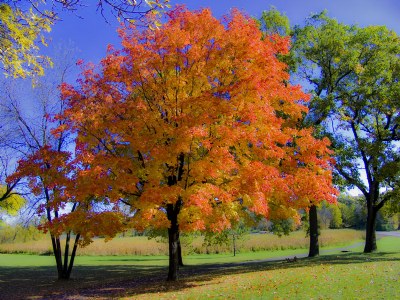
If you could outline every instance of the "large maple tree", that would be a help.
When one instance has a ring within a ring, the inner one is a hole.
[[[96,169],[101,175],[107,201],[127,204],[132,208],[131,224],[139,229],[148,227],[168,228],[170,261],[168,279],[177,280],[179,230],[196,230],[222,231],[229,228],[245,215],[259,215],[275,219],[297,217],[297,210],[308,206],[308,198],[318,201],[332,198],[335,192],[331,185],[331,177],[328,141],[313,138],[310,130],[300,130],[297,125],[306,109],[300,102],[308,99],[299,86],[292,86],[287,83],[289,78],[285,66],[276,56],[287,51],[288,40],[277,36],[262,40],[262,34],[254,20],[236,11],[220,20],[215,19],[209,10],[191,12],[181,7],[168,14],[166,23],[157,30],[138,30],[134,26],[120,29],[123,50],[114,50],[111,46],[99,69],[86,65],[77,87],[63,85],[62,93],[68,107],[63,116],[70,128],[76,131],[77,141],[86,160],[90,162],[90,169]]]

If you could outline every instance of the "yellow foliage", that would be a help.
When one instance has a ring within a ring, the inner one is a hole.
[[[31,9],[26,12],[12,8],[6,4],[0,4],[0,61],[3,66],[6,76],[19,77],[23,78],[34,75],[43,75],[45,65],[51,64],[50,58],[38,54],[39,44],[46,45],[44,35],[45,32],[49,32],[53,23],[50,18],[40,16]]]
[[[0,212],[5,212],[10,215],[16,215],[19,210],[25,205],[26,201],[24,198],[19,195],[14,194],[2,201],[0,201]],[[6,191],[6,187],[4,186],[0,186],[0,195],[3,195]]]

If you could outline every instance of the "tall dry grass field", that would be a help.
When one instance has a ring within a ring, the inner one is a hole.
[[[307,237],[304,231],[296,231],[287,236],[279,236],[268,233],[264,234],[248,234],[235,241],[237,250],[243,252],[276,250],[295,249],[308,248],[309,244],[309,237]],[[337,230],[322,230],[319,240],[322,247],[348,244],[354,241],[363,239],[364,233],[360,231],[345,229],[339,229]],[[204,245],[202,236],[194,240],[191,244],[184,244],[184,251],[186,254],[197,253],[201,254],[212,253],[222,253],[231,252],[233,249],[233,238],[224,245],[216,245],[208,246]]]
[[[97,238],[89,245],[85,247],[79,247],[76,255],[164,255],[168,253],[168,246],[164,243],[158,242],[154,239],[150,240],[146,237],[137,236],[139,237],[120,237],[107,241],[103,238]],[[50,238],[45,238],[40,240],[23,243],[12,243],[0,244],[0,253],[18,253],[39,254],[44,255],[52,253],[52,247]],[[65,240],[62,240],[62,247],[64,247]]]
[[[166,242],[158,239],[149,239],[146,237],[138,236],[136,237],[119,237],[106,242],[103,238],[97,238],[89,246],[78,249],[77,255],[168,255],[168,246]],[[287,236],[279,237],[272,234],[248,234],[235,241],[237,251],[246,252],[268,250],[277,250],[307,248],[309,243],[309,239],[303,231],[296,231]],[[197,237],[182,237],[183,251],[185,255],[190,254],[225,253],[232,252],[233,246],[233,240],[227,240],[225,244],[208,246],[204,244],[204,239],[201,235]],[[45,237],[40,240],[21,243],[10,243],[0,244],[0,253],[6,253],[51,254],[52,249],[49,237]],[[363,238],[364,233],[360,231],[345,229],[337,230],[322,230],[320,237],[320,245],[325,246],[344,245]]]

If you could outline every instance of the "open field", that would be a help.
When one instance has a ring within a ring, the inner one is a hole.
[[[84,248],[79,248],[78,255],[168,255],[168,245],[164,242],[153,239],[150,240],[146,237],[132,237],[116,238],[107,242],[102,239],[95,239],[93,243]],[[248,234],[236,241],[238,252],[270,251],[290,249],[306,249],[309,243],[309,239],[303,231],[292,232],[289,236],[278,237],[272,234]],[[340,229],[336,230],[322,230],[320,238],[320,246],[338,246],[347,244],[356,241],[361,241],[364,235],[364,231],[359,231],[347,229]],[[51,253],[51,243],[49,238],[45,238],[37,241],[30,241],[23,243],[14,243],[0,244],[0,253],[15,253],[46,254]],[[224,245],[217,245],[207,246],[203,245],[203,236],[192,238],[182,237],[184,255],[193,254],[228,253],[232,252],[232,246],[231,241]]]
[[[56,275],[53,258],[49,256],[14,254],[0,254],[0,284],[1,296],[5,299],[105,299],[114,298],[137,299],[292,299],[400,299],[399,289],[400,283],[400,237],[385,237],[378,241],[379,253],[367,255],[360,253],[362,245],[346,253],[336,251],[311,259],[299,259],[295,262],[279,261],[256,261],[274,256],[293,256],[305,251],[300,249],[270,252],[255,252],[241,253],[235,257],[229,254],[195,255],[185,257],[185,267],[181,269],[179,283],[165,282],[167,261],[167,256],[82,256],[77,258],[76,267],[72,274],[73,279],[67,282],[54,280]]]

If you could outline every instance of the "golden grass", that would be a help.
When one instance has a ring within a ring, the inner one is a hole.
[[[303,231],[296,231],[298,232],[293,232],[289,235],[280,237],[269,233],[263,234],[249,234],[236,241],[237,250],[244,252],[255,251],[275,250],[296,249],[308,248],[309,244],[309,239]],[[322,230],[319,240],[321,247],[345,244],[357,240],[361,240],[365,234],[360,231],[345,229],[340,229],[338,230]],[[184,251],[186,254],[195,253],[222,253],[231,252],[233,248],[233,240],[224,245],[215,245],[208,247],[203,245],[203,240],[200,236],[192,242],[192,244],[185,247]]]
[[[154,239],[149,240],[147,237],[119,237],[107,242],[102,238],[95,239],[93,243],[84,248],[79,248],[77,255],[167,255],[168,251],[168,245],[164,242],[158,241]],[[309,243],[309,239],[302,230],[292,233],[288,236],[279,237],[272,234],[249,234],[236,241],[237,250],[241,252],[245,252],[267,250],[277,250],[307,248]],[[192,238],[182,238],[183,250],[184,255],[191,254],[224,253],[231,252],[233,247],[232,239],[223,245],[217,245],[207,246],[203,244],[203,236]],[[12,243],[0,244],[0,253],[18,253],[47,254],[51,254],[51,242],[48,237],[37,241],[31,241],[23,243]],[[363,238],[364,233],[360,231],[345,229],[337,230],[322,230],[320,238],[320,246],[331,246],[349,243]]]
[[[52,252],[51,243],[50,239],[39,239],[41,240],[23,242],[9,243],[0,244],[0,252],[3,253],[19,253],[40,254],[45,254],[50,253]]]
[[[168,245],[165,243],[158,242],[154,239],[149,239],[143,236],[138,236],[136,237],[121,237],[105,242],[104,243],[104,239],[96,239],[93,243],[88,246],[84,248],[79,249],[80,255],[166,255],[168,252]]]

